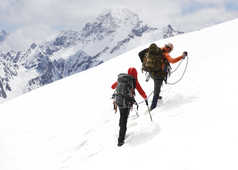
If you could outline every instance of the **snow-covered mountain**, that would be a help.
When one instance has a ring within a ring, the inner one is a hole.
[[[185,32],[177,31],[170,25],[168,25],[168,26],[163,28],[163,37],[164,39],[169,38],[175,36],[179,34],[183,34]]]
[[[100,61],[96,58],[90,56],[83,51],[79,49],[75,50],[69,47],[68,48],[62,44],[55,44],[55,41],[49,41],[42,45],[32,44],[30,49],[29,49],[24,53],[22,53],[20,61],[24,67],[28,70],[28,72],[33,74],[37,73],[35,77],[30,80],[27,85],[27,90],[31,90],[38,87],[48,84],[52,82],[79,72],[95,66],[101,64],[102,61]],[[56,59],[57,54],[59,55],[64,51],[65,58],[61,56]],[[66,51],[71,51],[69,50],[73,50],[72,54],[70,52],[66,54]]]
[[[0,43],[5,40],[8,34],[5,30],[0,30]]]
[[[119,9],[117,10],[107,10],[100,15],[94,20],[85,24],[83,28],[80,32],[68,31],[62,33],[56,40],[55,44],[62,44],[67,47],[73,44],[77,44],[76,47],[82,49],[86,52],[91,56],[94,56],[104,61],[121,54],[140,45],[147,43],[150,41],[161,39],[161,38],[174,36],[182,33],[173,29],[171,25],[169,25],[160,29],[149,26],[141,21],[138,15],[126,9]]]
[[[17,56],[17,54],[15,52],[11,51],[6,54],[0,53],[0,97],[4,98],[5,100],[7,97],[7,92],[8,92],[12,91],[9,83],[10,83],[11,80],[18,75],[17,71],[18,69],[18,65],[16,63],[15,56]]]
[[[126,9],[120,9],[116,10],[106,10],[95,19],[85,24],[82,30],[74,31],[73,30],[63,31],[54,38],[40,44],[33,43],[27,50],[13,53],[12,51],[9,59],[9,53],[1,55],[6,58],[19,68],[18,71],[23,72],[27,74],[19,74],[24,76],[30,78],[20,82],[16,81],[24,78],[17,77],[10,85],[13,93],[16,91],[21,91],[26,92],[79,72],[98,65],[110,59],[134,48],[141,45],[152,41],[177,35],[182,33],[173,29],[171,25],[160,28],[154,28],[143,23],[138,16],[138,15]],[[24,83],[24,85],[20,85],[18,84]],[[15,87],[16,83],[19,87]]]
[[[169,42],[173,42],[175,46],[172,57],[180,55],[185,49],[189,55],[187,72],[181,82],[174,86],[164,85],[162,89],[163,100],[160,101],[157,108],[151,112],[154,121],[151,122],[144,103],[140,104],[138,117],[133,109],[128,120],[128,129],[125,144],[121,148],[117,147],[119,113],[114,114],[111,98],[113,91],[110,87],[116,80],[118,74],[127,71],[128,67],[137,67],[139,81],[148,96],[153,91],[153,81],[145,82],[145,76],[140,72],[141,64],[137,56],[138,52],[149,45],[141,46],[96,67],[45,86],[7,102],[1,104],[0,125],[1,138],[0,143],[0,169],[7,170],[74,170],[78,169],[89,170],[94,169],[117,170],[121,169],[152,170],[162,169],[167,170],[209,170],[213,169],[220,170],[237,170],[238,140],[237,130],[238,112],[236,96],[238,96],[237,64],[238,60],[236,54],[237,48],[235,35],[238,28],[238,19],[198,31],[177,36],[173,38],[154,42],[160,45]],[[186,63],[185,59],[177,72],[171,75],[169,82],[176,81],[181,75]],[[144,101],[137,92],[136,98],[137,102]],[[223,62],[229,58],[229,65]],[[176,64],[171,66],[176,69]],[[151,103],[151,96],[148,102]],[[220,80],[225,77],[225,81]]]

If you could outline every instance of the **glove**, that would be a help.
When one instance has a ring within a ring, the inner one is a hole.
[[[148,101],[149,100],[145,99],[145,102],[148,107]]]
[[[184,51],[183,54],[183,59],[186,59],[184,58],[188,55],[187,51]]]

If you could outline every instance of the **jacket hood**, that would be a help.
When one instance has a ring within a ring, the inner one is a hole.
[[[132,76],[136,79],[137,79],[137,70],[133,67],[132,67],[128,69],[128,74]]]

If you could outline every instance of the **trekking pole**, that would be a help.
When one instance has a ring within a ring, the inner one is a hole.
[[[136,114],[138,118],[139,117],[138,110],[136,110]]]
[[[139,117],[138,110],[139,106],[135,99],[134,100],[134,104],[138,107],[136,109],[136,113],[137,117]]]
[[[148,104],[147,106],[148,112],[150,116],[151,122],[153,121],[152,118],[150,111]]]
[[[151,121],[152,123],[152,118],[149,107],[147,98],[145,101],[148,111],[148,112],[150,116]]]

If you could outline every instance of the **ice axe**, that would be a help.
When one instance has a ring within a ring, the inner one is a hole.
[[[148,112],[150,116],[151,122],[153,121],[152,118],[152,114],[151,116],[149,105],[148,107],[148,102],[149,101],[145,100],[146,105],[148,110]]]
[[[153,121],[152,118],[150,111],[149,106],[147,106],[149,115],[150,115],[151,123]]]

